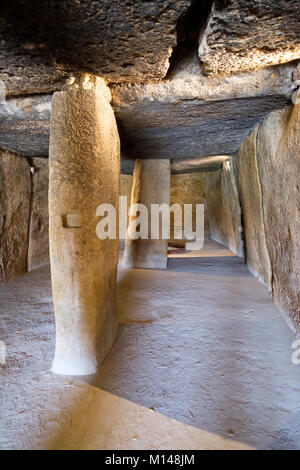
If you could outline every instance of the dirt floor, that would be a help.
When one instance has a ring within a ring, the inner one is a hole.
[[[6,343],[6,364],[0,366],[1,384],[0,449],[241,449],[245,448],[276,449],[300,449],[300,365],[294,365],[291,360],[294,336],[262,285],[250,275],[243,261],[215,242],[207,242],[204,250],[198,253],[172,252],[167,270],[119,270],[119,306],[120,326],[116,343],[96,375],[80,378],[56,376],[50,372],[54,351],[55,332],[49,266],[39,269],[0,287],[0,339]]]

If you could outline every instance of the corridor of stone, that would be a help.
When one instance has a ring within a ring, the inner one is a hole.
[[[193,465],[201,450],[300,450],[300,198],[300,0],[125,0],[48,0],[3,0],[1,7],[0,56],[0,450],[26,450],[179,451],[192,450]]]

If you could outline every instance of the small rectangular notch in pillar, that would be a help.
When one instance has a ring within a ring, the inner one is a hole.
[[[65,228],[80,228],[81,226],[81,218],[80,214],[76,213],[69,213],[71,214],[66,214],[62,215],[62,226]]]

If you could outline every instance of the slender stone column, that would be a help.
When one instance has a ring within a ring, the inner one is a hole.
[[[117,329],[116,294],[116,277],[118,258],[118,240],[100,240],[96,234],[96,226],[100,219],[96,215],[96,208],[103,203],[109,203],[117,207],[119,191],[120,157],[119,138],[114,114],[109,102],[110,93],[103,80],[87,75],[76,81],[64,91],[54,94],[52,108],[49,168],[50,255],[53,298],[56,321],[56,350],[52,369],[54,373],[74,375],[85,375],[94,373],[104,357],[112,345]]]
[[[136,160],[133,177],[133,182],[131,198],[131,204],[141,203],[147,207],[149,216],[151,212],[151,204],[170,204],[170,160],[164,159],[147,159],[143,160]],[[149,219],[149,240],[138,239],[136,240],[126,239],[123,261],[124,268],[154,268],[163,269],[167,267],[167,260],[168,240],[159,239],[154,241],[150,237],[150,216]]]

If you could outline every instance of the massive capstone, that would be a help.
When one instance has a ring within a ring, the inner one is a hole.
[[[128,160],[139,158],[157,158],[178,160],[220,155],[231,155],[237,151],[241,143],[269,112],[283,107],[290,102],[292,96],[297,87],[297,81],[294,80],[296,64],[290,64],[268,68],[254,72],[237,74],[226,78],[203,77],[197,56],[191,54],[172,73],[167,80],[153,84],[120,85],[112,87],[113,100],[112,105],[116,114],[121,141],[122,158],[128,161],[124,164],[125,172],[132,172],[132,163]],[[0,147],[28,156],[48,156],[50,125],[51,95],[37,95],[29,97],[9,98],[0,102]]]
[[[6,66],[0,68],[0,79],[5,82],[9,94],[39,93],[53,91],[60,89],[67,75],[77,71],[90,71],[107,79],[111,82],[135,82],[161,80],[166,74],[169,67],[169,59],[177,42],[177,23],[181,16],[186,13],[191,4],[191,0],[157,0],[153,1],[137,0],[96,0],[82,1],[64,0],[59,2],[52,0],[45,2],[38,0],[18,0],[13,2],[4,0],[1,5],[0,39],[1,41],[0,62]]]
[[[213,2],[212,9],[208,19],[207,27],[199,35],[199,56],[206,74],[215,75],[235,73],[257,69],[267,66],[288,62],[300,58],[300,25],[299,0],[219,0]]]

